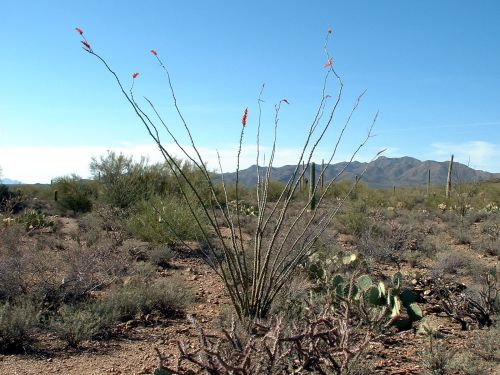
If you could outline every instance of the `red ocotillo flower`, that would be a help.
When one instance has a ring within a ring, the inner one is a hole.
[[[81,35],[83,35],[83,30],[77,27],[74,29]]]
[[[133,80],[134,79],[138,77],[139,75],[139,73],[138,72],[134,72],[132,75]]]
[[[150,51],[152,55],[157,56],[157,51],[153,49]]]
[[[91,46],[85,41],[81,41],[81,42],[84,46],[85,47],[90,51],[91,50]]]
[[[333,62],[333,58],[330,57],[327,62],[324,66],[326,68],[331,67]]]
[[[247,119],[248,113],[248,108],[245,108],[244,113],[242,119],[242,125],[245,126],[246,126]]]

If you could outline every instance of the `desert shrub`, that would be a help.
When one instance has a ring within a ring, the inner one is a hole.
[[[118,317],[120,320],[133,318],[136,314],[147,314],[156,311],[168,316],[173,312],[182,310],[192,299],[190,294],[182,284],[181,279],[171,275],[170,277],[154,282],[147,283],[135,281],[129,283],[112,289],[103,304],[105,309],[112,311],[112,315]]]
[[[481,330],[469,347],[470,349],[456,354],[451,362],[450,367],[454,372],[466,375],[485,375],[493,373],[494,369],[498,364],[500,357],[500,348],[498,344],[498,338],[500,334],[500,330],[496,326]]]
[[[149,165],[144,157],[137,161],[124,155],[108,151],[107,155],[101,155],[99,159],[93,158],[89,167],[94,178],[99,181],[104,191],[103,200],[112,206],[125,209],[131,207],[139,201],[147,199],[155,195],[168,195],[173,194],[178,195],[181,191],[180,186],[183,186],[185,191],[186,180],[179,181],[180,187],[168,163],[160,163]],[[196,171],[190,163],[177,160],[190,183],[197,187],[201,196],[209,199],[208,189],[200,173]]]
[[[423,261],[424,255],[422,252],[418,251],[407,251],[403,256],[403,260],[405,260],[412,267],[419,267]]]
[[[420,244],[422,240],[422,234],[417,228],[412,225],[403,225],[398,222],[392,222],[389,224],[381,224],[376,220],[372,220],[365,231],[360,236],[358,242],[358,247],[361,253],[371,260],[373,260],[384,263],[394,263],[399,266],[402,260],[405,259],[408,251],[416,252],[420,251]]]
[[[268,195],[268,201],[271,202],[276,202],[280,196],[285,186],[282,182],[276,181],[269,181],[267,193]]]
[[[475,342],[476,354],[481,358],[489,362],[498,362],[500,359],[500,347],[498,344],[498,339],[500,336],[500,328],[497,321],[497,324],[491,327],[480,332],[476,337]]]
[[[438,252],[440,245],[439,245],[433,240],[429,238],[424,238],[423,240],[419,242],[419,247],[420,251],[428,257],[434,257],[437,252]]]
[[[480,284],[470,288],[458,287],[448,284],[440,285],[436,290],[439,296],[439,303],[446,314],[452,319],[461,325],[462,330],[466,330],[473,326],[486,327],[492,326],[495,318],[500,311],[500,281],[495,267],[489,269],[479,278]]]
[[[344,226],[346,233],[353,234],[351,235],[359,236],[367,230],[369,222],[369,215],[367,206],[362,202],[356,202],[350,204],[346,209],[344,213],[338,218],[340,223]]]
[[[113,317],[108,314],[103,314],[104,309],[97,309],[91,305],[78,305],[74,306],[70,305],[63,305],[59,310],[57,314],[51,318],[49,325],[50,331],[54,333],[61,339],[67,342],[70,347],[78,347],[82,341],[91,339],[98,335],[103,334],[105,330],[113,320]]]
[[[174,258],[176,254],[174,250],[170,246],[166,245],[158,245],[149,250],[148,257],[149,261],[153,264],[162,267],[169,267],[169,262]]]
[[[5,212],[11,214],[15,214],[21,211],[25,206],[25,199],[20,191],[12,192],[7,185],[0,184],[0,213]]]
[[[193,217],[187,205],[182,200],[175,196],[163,197],[155,196],[147,201],[142,201],[137,204],[133,213],[130,217],[129,224],[130,231],[136,238],[150,242],[157,243],[175,244],[179,241],[188,240],[192,240],[201,238],[201,231]],[[197,217],[203,217],[200,213]]]
[[[488,218],[488,212],[485,210],[470,210],[466,216],[467,223],[471,224],[481,222]]]
[[[128,265],[127,259],[122,252],[117,249],[114,243],[104,238],[99,241],[99,243],[89,246],[82,242],[77,242],[75,246],[68,248],[64,253],[59,256],[58,260],[64,273],[63,278],[56,290],[56,301],[69,302],[79,301],[86,298],[93,291],[102,289],[114,281],[118,277],[123,275]]]
[[[2,184],[0,184],[0,208],[2,207],[2,203],[11,198],[13,193],[12,193],[6,185]]]
[[[490,238],[494,240],[500,238],[500,215],[496,214],[490,214],[492,215],[488,215],[487,220],[486,220],[482,223],[480,228],[481,234],[485,235]]]
[[[117,155],[115,152],[109,151],[106,156],[100,156],[100,159],[92,158],[90,165],[90,169],[95,179],[100,181],[104,189],[104,200],[113,206],[121,208],[127,208],[140,199],[144,198],[143,181],[146,160],[142,158],[139,162],[135,162],[131,157],[127,157],[122,154]]]
[[[274,302],[271,307],[270,314],[272,316],[282,315],[285,321],[298,321],[303,313],[308,306],[303,302],[307,300],[311,292],[313,284],[309,276],[305,273],[299,273],[290,280],[289,285],[282,293],[280,293]]]
[[[326,197],[331,198],[329,199],[334,199],[338,198],[341,199],[345,197],[351,188],[352,184],[350,181],[344,180],[333,183],[326,193]],[[351,195],[352,200],[354,200],[357,198],[353,195]],[[361,189],[359,186],[357,187]]]
[[[89,182],[76,175],[71,175],[57,178],[53,182],[53,187],[57,192],[57,201],[61,208],[73,211],[73,213],[81,213],[91,211],[92,207],[92,197],[96,196],[97,192],[96,188]]]
[[[6,227],[0,227],[0,299],[5,298],[10,299],[24,292],[27,287],[26,281],[27,275],[25,271],[27,261],[21,249],[21,240],[24,229],[20,224]]]
[[[465,244],[470,245],[472,242],[472,236],[470,227],[465,223],[450,228],[450,233],[453,239],[456,244]]]
[[[358,194],[358,199],[364,202],[369,207],[374,209],[389,206],[387,198],[387,193],[380,189],[371,189],[367,188],[361,193],[363,194]]]
[[[32,343],[37,326],[39,322],[40,314],[39,306],[29,299],[19,297],[11,302],[0,303],[0,352],[24,350]]]
[[[457,352],[449,362],[448,366],[445,368],[450,370],[450,373],[457,373],[463,375],[486,375],[490,374],[490,371],[493,367],[476,355],[469,351],[464,351],[462,352]]]
[[[423,365],[426,374],[433,375],[444,375],[450,373],[452,366],[452,360],[456,354],[456,350],[453,350],[445,346],[442,342],[430,336],[429,343],[424,352],[423,359]]]
[[[468,265],[470,261],[470,257],[461,252],[457,251],[446,250],[438,253],[434,262],[432,266],[432,274],[435,276],[443,276],[453,274],[457,274],[459,271],[464,269]]]
[[[499,256],[500,254],[500,239],[493,240],[489,239],[485,239],[483,238],[478,241],[474,242],[474,243],[473,247],[477,250],[482,253],[489,254],[487,255]]]
[[[233,183],[229,183],[225,182],[225,192],[222,183],[217,183],[214,187],[215,194],[217,198],[217,201],[222,203],[222,206],[225,206],[226,194],[228,202],[235,201],[237,196],[236,193],[236,185]],[[238,198],[240,199],[249,201],[249,200],[253,199],[253,195],[249,189],[244,186],[238,186]]]

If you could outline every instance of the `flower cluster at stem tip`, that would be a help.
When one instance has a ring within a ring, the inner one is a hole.
[[[248,113],[248,108],[245,108],[244,113],[242,119],[242,125],[245,126],[246,126],[247,119]]]
[[[93,52],[91,47],[85,37],[82,29],[76,26],[75,30],[84,39],[81,42],[87,52]],[[248,112],[248,108],[245,108],[244,113],[241,121],[244,128],[247,122]],[[327,68],[331,68],[333,64],[333,58],[329,57],[324,67]],[[158,54],[155,49],[151,49],[150,52],[152,55],[158,58]],[[135,79],[140,75],[137,71],[132,74],[132,78]],[[332,34],[332,29],[331,28],[327,29],[327,34]],[[289,105],[288,99],[283,99],[282,101]],[[331,96],[328,95],[327,98]]]

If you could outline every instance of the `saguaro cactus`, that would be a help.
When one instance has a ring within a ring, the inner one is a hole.
[[[320,178],[320,182],[319,184],[322,190],[324,187],[324,172],[325,170],[324,159],[322,159],[321,169]]]
[[[306,188],[305,173],[305,164],[303,160],[302,165],[302,172],[300,182],[300,189],[301,193],[304,193]]]
[[[427,195],[429,195],[430,191],[430,185],[431,173],[430,169],[428,169],[427,184]]]
[[[310,167],[309,190],[310,211],[314,211],[316,207],[315,187],[316,185],[315,169],[316,167],[314,162],[311,162]]]
[[[454,156],[452,153],[451,158],[449,165],[447,180],[446,191],[446,198],[448,199],[450,196],[452,184],[451,179],[452,172],[452,168]]]

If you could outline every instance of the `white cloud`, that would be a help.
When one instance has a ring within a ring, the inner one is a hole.
[[[142,144],[136,145],[120,141],[119,146],[111,148],[86,146],[70,147],[0,147],[0,165],[3,170],[3,177],[22,181],[24,183],[48,183],[53,178],[74,173],[84,177],[89,177],[89,164],[92,157],[97,157],[105,154],[108,149],[120,153],[139,159],[142,155],[148,157],[149,161],[154,163],[163,160],[161,154],[155,144]],[[224,172],[230,172],[236,169],[237,144],[227,146],[219,150],[221,164]],[[285,148],[279,147],[276,152],[273,165],[278,166],[296,163],[301,150],[297,148]],[[256,164],[256,145],[246,145],[242,148],[240,160],[240,168],[243,169]],[[210,170],[219,170],[219,163],[216,149],[205,147],[199,147],[198,149]],[[261,147],[260,165],[264,163],[264,155],[267,164],[271,153],[271,147]],[[166,149],[174,155],[186,159],[179,148],[172,144],[166,144]],[[330,154],[326,151],[317,150],[313,159],[318,162],[322,159],[329,160]],[[360,155],[355,160],[368,161],[377,153],[370,150],[364,155]],[[334,162],[344,161],[350,158],[349,154],[340,154],[335,157]],[[194,155],[193,148],[185,145],[185,149],[190,155]]]
[[[453,153],[455,160],[464,164],[468,164],[472,168],[489,171],[490,172],[500,172],[500,145],[482,141],[471,141],[467,142],[454,144],[450,143],[432,143],[433,152],[432,150],[433,157],[439,160],[448,160]]]

